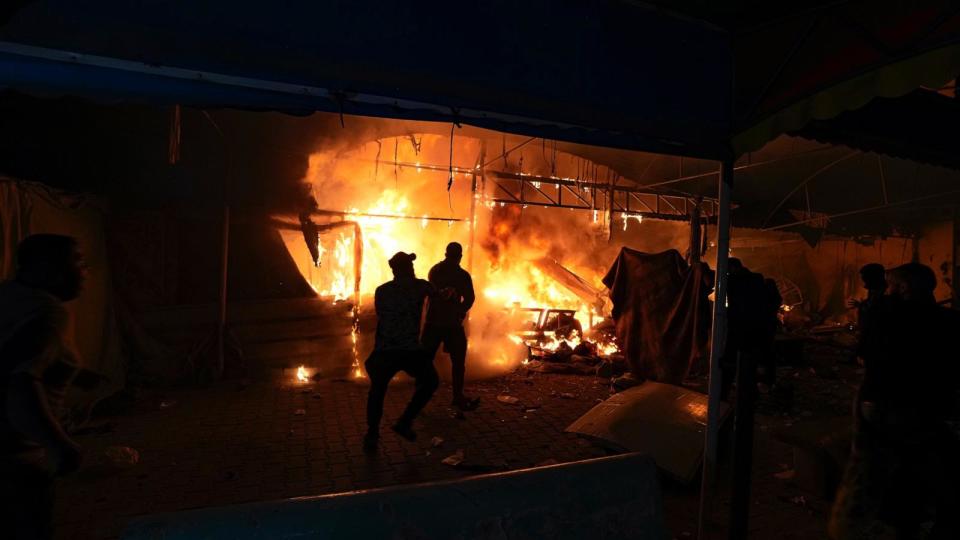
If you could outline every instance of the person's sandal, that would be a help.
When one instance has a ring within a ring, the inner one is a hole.
[[[477,409],[479,405],[480,398],[465,398],[461,400],[454,401],[453,406],[463,411],[472,411]]]
[[[369,453],[373,453],[378,450],[379,440],[379,435],[371,433],[367,433],[364,437],[363,442],[363,448],[364,452]]]
[[[402,422],[398,422],[392,426],[393,432],[395,432],[403,438],[411,442],[415,441],[417,436],[411,425]]]

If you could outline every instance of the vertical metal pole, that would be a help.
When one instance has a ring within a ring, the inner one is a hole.
[[[608,185],[609,186],[608,229],[608,243],[612,243],[613,237],[614,211],[615,201],[615,189],[616,181],[611,180]]]
[[[699,263],[701,258],[701,206],[701,202],[699,197],[695,202],[690,210],[690,236],[688,260],[691,266]]]
[[[953,212],[952,254],[952,267],[951,278],[952,300],[952,308],[956,310],[960,310],[960,282],[957,281],[960,279],[960,260],[958,260],[958,247],[960,247],[960,207],[954,207]]]
[[[725,347],[727,327],[727,277],[730,240],[730,206],[733,187],[734,162],[731,158],[722,162],[718,190],[717,254],[710,359],[707,422],[698,525],[698,538],[703,538],[708,491],[712,486],[716,470],[720,415],[721,368],[720,363]]]
[[[481,148],[478,160],[478,165],[472,174],[471,196],[470,217],[470,230],[468,250],[469,251],[467,268],[469,273],[473,274],[475,242],[475,230],[477,225],[476,210],[478,194],[477,192],[478,186],[478,174],[483,175],[483,165],[485,158],[485,144],[481,142]]]
[[[230,207],[225,198],[223,210],[222,232],[221,263],[219,299],[219,308],[217,330],[217,360],[215,378],[219,379],[223,376],[225,367],[226,328],[228,284],[228,268],[230,228],[231,219],[230,214]]]

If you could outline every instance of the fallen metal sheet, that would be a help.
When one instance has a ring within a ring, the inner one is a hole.
[[[655,464],[648,456],[632,454],[440,482],[172,513],[135,518],[121,537],[125,540],[222,539],[304,539],[322,540],[345,539],[396,539],[437,540],[458,539],[577,540],[585,538],[663,540],[669,538],[663,522],[662,504]]]
[[[704,447],[704,431],[706,427],[707,395],[677,386],[648,381],[615,395],[597,405],[566,428],[566,432],[579,434],[612,448],[646,454],[655,460],[659,468],[685,482],[692,481],[701,464]],[[726,403],[721,403],[721,421],[726,417],[729,407]]]

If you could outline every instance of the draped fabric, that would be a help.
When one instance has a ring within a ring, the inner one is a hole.
[[[125,363],[121,349],[121,341],[113,306],[114,301],[103,231],[103,214],[93,201],[58,192],[40,184],[19,181],[0,176],[0,280],[12,278],[15,271],[15,253],[20,240],[33,233],[53,233],[76,237],[91,269],[80,297],[65,305],[72,316],[72,325],[67,333],[80,356],[80,365],[109,378],[92,394],[74,392],[68,393],[68,403],[80,406],[91,403],[116,391],[124,386],[126,373]]]
[[[624,247],[603,281],[610,290],[610,296],[614,304],[612,315],[615,322],[618,342],[635,376],[678,385],[708,352],[708,343],[711,317],[709,295],[714,274],[703,262],[690,267],[676,250],[671,250],[656,254],[648,254]]]

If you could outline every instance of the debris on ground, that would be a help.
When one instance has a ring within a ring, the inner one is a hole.
[[[636,378],[632,373],[628,372],[623,375],[614,379],[612,382],[612,386],[619,391],[625,390],[641,384],[643,381]]]
[[[440,447],[445,441],[444,439],[438,436],[434,436],[431,440],[431,446],[435,448]]]
[[[306,410],[304,409],[297,409],[294,411],[294,415],[298,416],[302,416],[306,414]]]
[[[498,395],[497,399],[499,402],[512,405],[520,402],[520,399],[509,395],[503,394]]]
[[[560,394],[560,397],[564,399],[574,399],[577,397],[573,394],[568,392],[564,392]]]
[[[123,446],[109,446],[104,451],[104,456],[108,462],[112,465],[123,468],[132,467],[138,464],[140,459],[139,452],[131,447]]]
[[[794,479],[796,475],[796,471],[792,469],[788,469],[775,474],[774,472],[773,477],[782,480],[788,481]]]
[[[113,422],[106,422],[101,424],[86,426],[76,429],[71,432],[71,435],[81,436],[82,435],[101,435],[114,432],[117,424]]]
[[[161,400],[159,406],[163,409],[170,408],[176,406],[178,403],[178,401],[174,399],[163,399],[165,400]]]
[[[441,463],[448,465],[452,467],[456,467],[462,464],[465,459],[464,452],[461,448],[453,454],[442,460]]]

